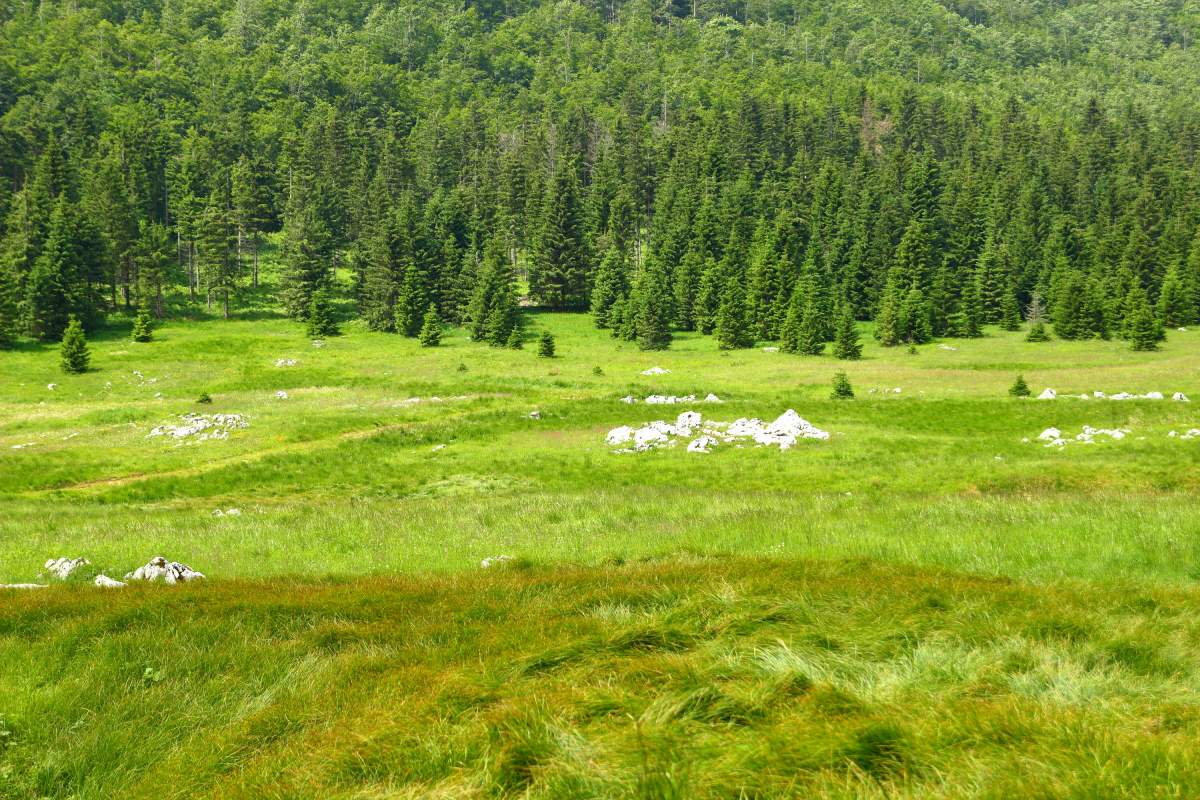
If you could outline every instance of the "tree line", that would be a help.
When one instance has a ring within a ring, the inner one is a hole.
[[[209,72],[186,82],[162,69],[113,70],[128,83],[101,95],[65,76],[0,72],[4,226],[0,243],[0,338],[60,339],[72,315],[93,328],[108,314],[143,307],[158,317],[191,303],[228,317],[251,290],[270,291],[287,314],[305,321],[332,291],[346,294],[369,329],[416,337],[435,320],[468,326],[473,338],[504,346],[519,326],[522,304],[592,313],[597,326],[649,350],[669,347],[673,331],[701,331],[731,349],[774,340],[789,352],[818,353],[835,340],[848,342],[856,321],[871,320],[882,344],[922,343],[941,336],[979,336],[986,324],[1050,326],[1060,338],[1125,337],[1143,345],[1163,339],[1166,329],[1200,322],[1200,118],[1130,101],[1115,108],[1097,96],[1072,110],[994,90],[993,81],[870,79],[833,60],[793,81],[757,82],[745,54],[770,53],[770,41],[746,44],[757,24],[696,9],[596,9],[565,2],[511,13],[470,8],[466,43],[491,45],[486,94],[455,85],[455,72],[428,59],[417,66],[384,52],[349,65],[321,46],[337,35],[291,14],[276,22],[290,46],[308,45],[318,52],[259,65],[265,21],[247,31],[243,3],[204,23],[230,58],[205,60],[205,26],[171,41],[165,51]],[[715,48],[736,54],[736,65],[715,77],[682,82],[659,94],[661,75],[644,73],[655,93],[638,87],[638,65],[617,92],[587,84],[571,99],[572,74],[525,63],[511,28],[554,34],[541,55],[561,67],[562,50],[625,42],[654,50],[687,46],[698,60]],[[160,36],[179,23],[164,5],[109,30]],[[279,275],[260,288],[261,253],[266,240],[278,242]],[[33,31],[65,24],[68,11],[46,23],[29,11],[8,25]],[[387,31],[413,48],[436,33],[393,24]],[[380,6],[350,21],[357,34],[379,27]],[[774,36],[782,26],[769,20],[757,27]],[[326,22],[336,9],[310,12]]]

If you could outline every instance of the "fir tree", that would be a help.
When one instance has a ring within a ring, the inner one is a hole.
[[[929,307],[921,290],[914,285],[906,294],[900,309],[900,324],[902,340],[914,344],[923,344],[933,341]]]
[[[1015,397],[1027,397],[1032,394],[1023,376],[1019,374],[1013,384],[1008,391],[1008,395]]]
[[[857,360],[861,358],[862,351],[857,324],[851,306],[847,303],[843,303],[838,319],[833,347],[833,354],[835,358],[842,360]]]
[[[339,335],[339,329],[328,290],[324,288],[318,288],[312,294],[306,320],[306,334],[312,338],[320,338]]]
[[[613,322],[610,315],[613,306],[619,299],[628,295],[629,288],[624,254],[614,245],[609,248],[601,262],[597,272],[591,296],[591,310],[595,326],[602,329],[612,327]]]
[[[71,315],[63,335],[61,346],[61,367],[64,372],[71,374],[79,374],[87,371],[90,363],[90,353],[86,341],[83,329],[77,317]]]
[[[133,324],[132,335],[132,340],[141,343],[147,343],[153,341],[153,320],[147,298],[144,297],[139,304],[138,311]]]
[[[428,309],[424,317],[421,329],[419,335],[419,340],[422,347],[435,347],[439,345],[441,340],[441,321],[435,304],[430,304]]]
[[[555,356],[555,340],[553,336],[548,330],[544,330],[538,340],[538,357],[551,358]]]
[[[835,373],[832,386],[831,399],[838,400],[854,399],[854,393],[845,371],[839,371]]]

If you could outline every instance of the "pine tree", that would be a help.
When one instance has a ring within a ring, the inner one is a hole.
[[[1152,351],[1158,349],[1158,343],[1165,338],[1163,328],[1152,312],[1144,293],[1138,286],[1129,293],[1126,303],[1124,334],[1131,344],[1131,348],[1136,351]]]
[[[628,295],[629,289],[625,258],[621,250],[614,246],[607,250],[597,272],[591,296],[591,310],[596,327],[603,329],[612,327],[611,310],[613,306],[619,299]]]
[[[1009,395],[1015,397],[1027,397],[1032,394],[1023,376],[1019,374],[1013,384],[1008,391]]]
[[[1169,327],[1178,327],[1196,322],[1195,311],[1183,281],[1178,261],[1168,269],[1160,289],[1157,306],[1158,318],[1163,325]]]
[[[87,371],[90,363],[90,355],[82,326],[77,317],[71,315],[62,338],[61,349],[61,367],[64,372],[71,374],[79,374]]]
[[[548,330],[544,330],[539,338],[538,345],[538,357],[551,358],[555,356],[555,340],[552,334]]]
[[[505,344],[508,349],[517,350],[523,349],[524,339],[524,334],[520,327],[513,327]]]
[[[394,312],[395,331],[405,336],[414,337],[419,334],[429,302],[429,291],[427,278],[423,271],[414,263],[410,263],[405,270],[403,279],[398,290]]]
[[[1015,288],[1011,288],[1003,294],[1001,299],[1000,318],[999,322],[1002,329],[1006,331],[1015,331],[1020,330],[1021,322],[1020,306],[1016,294]]]
[[[739,280],[733,279],[728,281],[718,309],[715,331],[719,347],[723,349],[742,349],[752,347],[754,343],[745,292]]]
[[[798,337],[796,343],[796,352],[806,355],[820,355],[824,350],[826,338],[824,313],[816,299],[811,293],[807,293],[807,299],[801,319]]]
[[[1040,343],[1049,341],[1050,337],[1044,322],[1038,321],[1032,325],[1026,337],[1026,341],[1032,343]]]
[[[439,345],[441,340],[441,321],[438,315],[436,305],[431,303],[424,317],[421,329],[419,335],[419,340],[422,347],[435,347]]]
[[[862,352],[858,329],[851,306],[847,303],[843,303],[839,315],[832,352],[835,358],[842,360],[857,360],[861,358]]]
[[[903,338],[903,329],[900,314],[900,302],[896,288],[892,287],[885,291],[876,319],[875,336],[882,346],[893,347],[899,344]]]
[[[630,318],[627,324],[641,351],[668,350],[672,340],[670,321],[673,316],[668,278],[658,257],[651,254],[638,275],[637,283],[625,311]]]
[[[837,371],[834,376],[830,398],[836,400],[854,399],[854,393],[845,371]]]
[[[544,200],[542,217],[529,270],[530,295],[540,304],[558,310],[588,308],[588,286],[591,269],[585,234],[585,224],[575,163],[567,158],[560,158],[548,195]]]
[[[332,302],[328,290],[322,287],[315,290],[312,294],[306,320],[306,334],[312,338],[320,338],[339,335],[339,328],[334,313]]]
[[[147,343],[153,341],[153,321],[148,300],[144,296],[142,300],[139,304],[138,312],[133,323],[132,336],[133,341],[141,343]]]

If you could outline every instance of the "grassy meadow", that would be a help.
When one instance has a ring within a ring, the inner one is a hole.
[[[60,373],[56,347],[28,344],[0,356],[0,582],[36,581],[46,558],[83,555],[115,578],[161,554],[207,573],[204,585],[99,591],[80,580],[38,591],[0,593],[0,797],[1144,797],[1200,795],[1193,747],[1199,732],[1199,441],[1167,437],[1200,425],[1200,405],[1166,401],[1016,400],[1006,394],[1018,372],[1036,393],[1184,391],[1200,402],[1200,332],[1173,332],[1161,352],[1137,354],[1120,341],[1025,343],[1022,332],[883,351],[865,334],[861,363],[756,350],[720,352],[711,338],[681,333],[668,353],[646,354],[595,329],[584,315],[530,313],[525,350],[491,349],[450,330],[436,349],[348,324],[320,347],[268,309],[227,321],[200,317],[165,322],[148,345],[132,343],[120,318],[91,339],[93,369],[80,377]],[[833,437],[800,443],[789,451],[725,445],[704,456],[675,449],[616,455],[603,439],[612,427],[673,417],[689,407],[712,419],[775,418],[791,407]],[[222,440],[186,442],[146,434],[188,412],[245,414],[250,425]],[[1085,425],[1132,429],[1124,440],[1056,449],[1025,441],[1054,425],[1071,437]],[[624,405],[621,396],[712,394],[722,405]],[[828,399],[836,369],[846,369],[857,399]],[[535,338],[545,328],[556,336],[558,356],[538,358]],[[505,554],[513,563],[481,571],[480,559]]]

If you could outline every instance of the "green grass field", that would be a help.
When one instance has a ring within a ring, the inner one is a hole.
[[[91,340],[93,371],[63,376],[55,347],[28,345],[0,357],[0,583],[34,581],[47,557],[82,555],[116,578],[160,553],[207,573],[204,585],[101,591],[81,583],[0,595],[0,797],[871,797],[1183,797],[1200,795],[1193,745],[1200,732],[1198,440],[1167,437],[1200,425],[1199,405],[1166,401],[1015,400],[1005,392],[1020,371],[1036,393],[1183,391],[1200,400],[1200,332],[1174,332],[1160,353],[1136,354],[1119,341],[1025,343],[1019,332],[925,346],[916,354],[868,346],[861,363],[754,350],[721,352],[709,337],[681,334],[669,352],[649,355],[615,341],[580,315],[532,314],[524,351],[489,349],[452,330],[436,350],[351,325],[316,348],[297,324],[259,312],[230,321],[200,318],[165,323],[151,344],[132,344],[120,319]],[[616,455],[603,438],[615,426],[671,418],[689,406],[622,405],[622,395],[711,393],[726,402],[691,407],[714,419],[775,418],[790,407],[833,436],[788,450],[725,446],[706,456],[671,450]],[[148,432],[186,412],[245,414],[250,425],[225,439],[183,444]],[[1125,440],[1053,449],[1028,441],[1052,425],[1073,436],[1083,426],[1131,428]],[[832,372],[845,367],[858,398],[829,400]],[[534,336],[547,328],[557,337],[558,357],[537,358]],[[513,555],[514,565],[480,571],[483,557]]]

